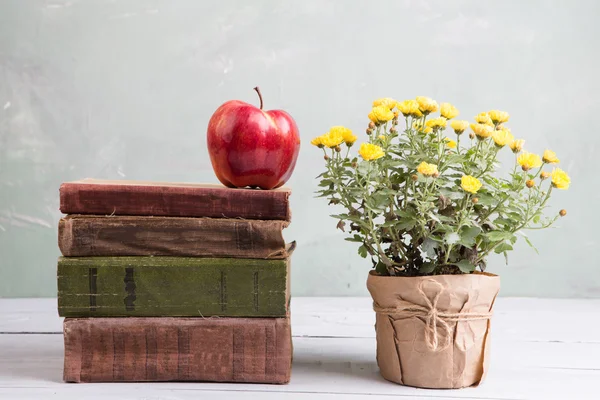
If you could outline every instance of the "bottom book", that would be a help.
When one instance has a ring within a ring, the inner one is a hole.
[[[64,377],[65,382],[186,381],[239,382],[284,384],[290,381],[292,353],[290,318],[146,318],[130,317],[126,318],[65,318],[64,323],[64,342],[65,346]]]

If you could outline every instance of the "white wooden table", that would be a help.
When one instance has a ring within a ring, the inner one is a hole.
[[[376,398],[385,399],[554,399],[567,400],[600,399],[600,300],[566,300],[501,298],[497,301],[492,327],[492,361],[487,380],[480,387],[457,390],[428,390],[405,387],[388,382],[379,376],[375,358],[374,319],[370,298],[297,298],[292,301],[292,319],[294,342],[294,358],[291,383],[287,385],[267,385],[191,383],[64,384],[61,379],[63,355],[62,322],[56,313],[56,299],[0,299],[0,399],[142,399],[146,400],[205,399],[308,399],[313,400],[339,398],[359,400]]]

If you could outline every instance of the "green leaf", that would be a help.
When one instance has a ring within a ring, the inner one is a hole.
[[[403,218],[411,218],[411,219],[416,217],[416,214],[410,210],[408,211],[397,209],[395,210],[395,214]]]
[[[379,226],[383,228],[394,226],[397,224],[397,221],[393,220],[389,221],[387,221],[380,225]]]
[[[416,221],[414,220],[401,220],[396,224],[396,228],[399,230],[409,231],[413,229],[416,224]]]
[[[423,242],[420,246],[421,247],[421,251],[425,253],[429,258],[433,258],[436,254],[435,250],[439,247],[439,243],[435,241],[428,237]]]
[[[363,239],[359,237],[357,238],[355,237],[359,235],[355,235],[354,237],[349,237],[344,239],[345,241],[354,242],[363,243],[364,241]]]
[[[461,238],[460,235],[455,232],[450,232],[445,236],[444,240],[446,243],[451,245],[455,244],[459,242]]]
[[[419,270],[419,272],[422,274],[428,274],[432,272],[433,272],[436,267],[436,264],[432,262],[429,262],[422,264]]]
[[[473,226],[471,227],[466,227],[461,230],[460,235],[460,239],[459,243],[464,246],[468,247],[472,247],[475,243],[475,238],[480,234],[482,230],[478,227],[477,226]]]
[[[457,266],[463,273],[469,273],[474,271],[476,267],[476,266],[466,260],[460,260],[460,261],[453,264]]]
[[[375,267],[375,271],[381,275],[388,275],[388,272],[386,267],[384,263],[380,262],[379,261]]]
[[[439,191],[442,194],[446,197],[447,197],[453,200],[459,200],[464,198],[464,193],[461,191],[457,189],[444,188],[440,188]]]
[[[510,244],[506,243],[501,243],[501,244],[497,246],[494,250],[495,253],[498,254],[508,251],[513,250],[513,248]]]
[[[511,238],[513,236],[511,232],[501,231],[492,231],[487,233],[486,234],[486,235],[490,241],[494,242],[497,241],[507,240]]]
[[[533,244],[528,237],[524,236],[525,240],[530,247],[534,249],[537,254],[539,254],[539,251],[538,250]]]
[[[430,219],[439,223],[441,222],[439,218],[433,213],[429,213],[429,217]]]
[[[358,249],[358,253],[362,258],[366,258],[368,254],[367,248],[363,245],[361,245]]]
[[[496,206],[499,200],[488,194],[482,193],[480,193],[475,196],[478,198],[478,204],[486,206]]]

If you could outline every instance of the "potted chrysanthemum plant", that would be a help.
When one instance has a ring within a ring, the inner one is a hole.
[[[547,216],[548,201],[557,189],[567,189],[571,181],[567,173],[555,166],[559,161],[555,153],[547,149],[542,156],[523,150],[524,140],[514,138],[507,124],[509,113],[494,110],[477,115],[474,122],[456,120],[459,111],[449,103],[439,104],[426,96],[400,102],[387,98],[376,100],[370,113],[366,141],[358,146],[358,157],[352,154],[357,137],[350,129],[340,126],[332,127],[327,133],[312,140],[312,144],[323,150],[326,170],[319,177],[319,195],[345,211],[332,216],[338,220],[337,227],[348,234],[346,240],[357,243],[360,256],[370,259],[373,269],[368,275],[367,286],[373,298],[376,315],[377,361],[384,378],[405,385],[434,388],[454,388],[477,385],[485,375],[489,357],[490,320],[494,301],[499,290],[499,277],[486,271],[487,256],[494,253],[508,255],[519,236],[532,245],[523,230],[549,228],[566,210]],[[500,173],[498,157],[502,151],[514,153],[514,163],[509,172]]]

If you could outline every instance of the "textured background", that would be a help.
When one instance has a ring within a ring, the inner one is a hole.
[[[539,255],[520,242],[505,266],[502,258],[491,259],[490,270],[503,275],[502,295],[561,297],[600,297],[600,275],[597,248],[599,181],[596,168],[600,141],[596,114],[600,108],[599,4],[596,0],[580,1],[340,1],[311,0],[279,1],[154,1],[0,0],[0,296],[54,296],[57,250],[58,190],[60,182],[84,177],[216,182],[207,154],[204,132],[210,115],[224,101],[235,98],[257,103],[252,87],[259,84],[264,94],[266,108],[284,108],[292,114],[300,127],[303,143],[296,172],[288,184],[295,190],[292,199],[294,218],[285,238],[299,241],[293,264],[293,291],[295,295],[366,295],[365,280],[370,264],[358,256],[354,245],[344,241],[323,199],[314,199],[315,177],[322,170],[322,153],[309,145],[310,138],[327,130],[331,125],[344,124],[362,135],[372,99],[385,96],[403,99],[423,94],[458,105],[463,118],[471,119],[476,113],[493,108],[510,111],[512,132],[527,140],[529,150],[555,149],[574,181],[570,191],[557,193],[551,201],[555,209],[568,208],[569,216],[559,221],[558,228],[529,234],[538,247]]]

